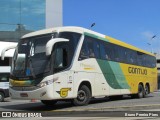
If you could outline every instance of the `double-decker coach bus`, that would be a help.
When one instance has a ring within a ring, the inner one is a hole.
[[[87,105],[92,97],[108,96],[123,95],[125,94],[134,96],[140,98],[144,97],[151,92],[157,89],[157,76],[156,59],[154,55],[148,52],[142,50],[130,45],[105,35],[86,29],[79,27],[57,27],[59,28],[48,29],[34,32],[23,36],[19,42],[16,48],[13,59],[12,63],[10,81],[10,97],[17,99],[36,99],[41,100],[41,102],[47,105],[51,105],[55,104],[58,100],[71,100],[76,105]]]

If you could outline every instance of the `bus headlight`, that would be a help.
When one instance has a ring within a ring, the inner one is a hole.
[[[47,80],[49,81],[42,82],[37,85],[39,87],[43,87],[49,85],[53,83],[53,80]]]

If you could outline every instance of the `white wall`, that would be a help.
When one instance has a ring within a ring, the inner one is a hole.
[[[46,28],[57,27],[63,26],[63,12],[62,8],[63,10],[63,5],[62,0],[46,0]]]

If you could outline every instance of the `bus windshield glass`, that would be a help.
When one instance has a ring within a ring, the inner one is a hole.
[[[13,58],[12,71],[11,70],[12,74],[13,74],[18,77],[33,76],[46,72],[48,72],[50,69],[50,62],[49,57],[46,56],[45,51],[45,47],[47,42],[51,39],[51,35],[45,35],[43,36],[35,37],[23,39],[19,42],[18,46],[15,52],[15,54]],[[56,33],[54,34],[52,34],[52,36],[56,37]]]
[[[14,55],[12,63],[11,72],[11,76],[17,77],[20,78],[32,77],[35,78],[40,75],[49,74],[53,74],[53,73],[61,71],[61,70],[65,69],[71,65],[71,62],[73,58],[75,50],[81,35],[77,33],[67,32],[62,32],[58,34],[56,33],[47,35],[31,37],[29,38],[22,39],[19,43]],[[56,43],[53,48],[54,48],[52,52],[53,54],[51,56],[47,56],[45,51],[46,45],[49,40],[51,40],[52,36],[54,38],[60,37],[58,38],[64,38],[69,39],[69,42],[64,42]]]

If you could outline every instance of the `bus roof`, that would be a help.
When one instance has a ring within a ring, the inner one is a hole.
[[[58,27],[46,29],[33,32],[27,34],[21,37],[23,38],[21,39],[31,37],[39,35],[47,34],[55,32],[61,32],[66,31],[75,32],[83,34],[85,32],[92,33],[90,34],[95,34],[102,37],[105,37],[105,35],[92,31],[81,27],[74,27],[70,26],[72,27]]]
[[[154,56],[155,56],[155,55],[151,53],[144,50],[140,49],[136,47],[126,43],[116,39],[109,36],[106,36],[106,39],[108,39],[110,43],[117,44],[117,45],[125,47],[133,50],[141,52],[147,54]]]
[[[59,27],[47,29],[37,31],[30,33],[27,34],[22,37],[22,39],[25,38],[31,37],[39,35],[47,34],[55,32],[61,32],[66,31],[75,32],[83,34],[86,33],[90,34],[90,35],[100,39],[101,38],[103,38],[103,40],[106,39],[106,41],[107,41],[114,44],[121,46],[137,51],[148,54],[153,56],[155,55],[151,53],[143,50],[131,45],[121,41],[117,39],[113,38],[109,36],[104,35],[97,32],[95,32],[91,30],[85,28],[72,26],[68,26],[70,27]]]

